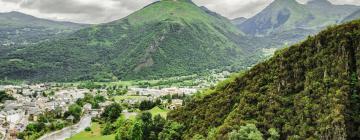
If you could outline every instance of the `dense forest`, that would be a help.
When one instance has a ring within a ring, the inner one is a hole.
[[[182,108],[169,113],[168,119],[179,122],[185,126],[182,139],[201,138],[213,139],[242,138],[256,137],[260,139],[277,137],[281,139],[360,139],[360,85],[358,81],[360,72],[359,66],[360,50],[360,20],[352,22],[337,26],[331,27],[315,36],[311,37],[301,43],[279,51],[271,59],[257,65],[250,70],[220,84],[213,90],[204,92],[196,96]],[[247,131],[249,135],[243,134]]]

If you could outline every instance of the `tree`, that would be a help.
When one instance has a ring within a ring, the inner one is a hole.
[[[167,122],[162,132],[160,132],[158,138],[162,140],[181,140],[181,138],[184,128],[184,126],[176,122]]]
[[[109,122],[107,122],[103,130],[101,131],[102,135],[109,135],[113,133],[115,129],[115,127]]]
[[[79,121],[82,114],[82,109],[79,105],[75,104],[72,104],[74,105],[70,105],[68,108],[68,110],[69,111],[65,112],[65,118],[67,118],[67,117],[72,115],[73,116],[75,121]]]
[[[245,126],[241,126],[239,130],[237,132],[236,130],[232,131],[229,135],[229,140],[263,140],[263,134],[257,129],[256,125],[252,124],[248,124]]]
[[[131,139],[134,140],[142,140],[143,138],[143,122],[141,121],[136,121],[133,126],[131,132]]]
[[[155,133],[157,135],[162,131],[166,123],[166,120],[159,114],[154,117],[153,125],[153,129],[152,129]]]
[[[280,136],[280,135],[275,128],[270,128],[268,131],[268,132],[270,136],[268,139],[269,140],[279,140]]]
[[[101,116],[107,121],[113,122],[117,120],[116,119],[120,116],[122,112],[122,108],[120,104],[116,103],[114,103],[109,106],[107,106]]]
[[[131,132],[133,127],[133,122],[132,120],[128,120],[124,119],[125,120],[120,120],[116,123],[118,124],[119,124],[119,125],[116,135],[115,139],[118,140],[131,140],[131,134],[132,136]]]
[[[149,138],[151,131],[153,126],[152,115],[150,112],[145,112],[141,113],[138,117],[138,119],[142,121],[143,125],[143,137],[148,138]]]

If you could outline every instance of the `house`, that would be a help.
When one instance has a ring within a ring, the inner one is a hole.
[[[32,121],[38,121],[40,114],[41,116],[41,111],[39,109],[35,108],[33,110],[29,110],[28,112],[29,116],[29,120]]]
[[[172,99],[171,102],[171,104],[166,107],[170,110],[174,110],[182,106],[183,100],[177,99]]]
[[[6,121],[6,119],[5,112],[0,112],[0,124],[4,124]],[[1,126],[0,125],[0,127],[1,127]]]
[[[21,110],[13,110],[6,112],[7,113],[6,120],[8,122],[16,124],[17,122],[21,120],[21,119],[25,114],[25,112]]]

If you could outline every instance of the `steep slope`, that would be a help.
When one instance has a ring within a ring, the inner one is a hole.
[[[286,30],[290,28],[301,26],[305,24],[307,19],[310,20],[312,15],[306,9],[305,5],[300,4],[295,1],[297,0],[276,0],[258,14],[253,17],[249,19],[239,26],[240,29],[246,33],[252,35],[267,35],[273,32],[278,31]]]
[[[360,10],[357,11],[344,18],[342,22],[344,23],[345,22],[352,21],[353,20],[360,19]]]
[[[8,13],[0,13],[0,46],[20,45],[31,44],[46,39],[48,39],[62,33],[69,33],[79,29],[87,25],[78,24],[67,22],[62,22],[54,21],[43,19],[38,18],[18,12],[10,12]]]
[[[189,74],[202,72],[208,69],[217,69],[226,66],[230,66],[236,63],[243,64],[245,61],[244,57],[250,49],[243,46],[249,46],[246,41],[242,41],[241,34],[229,20],[211,12],[200,8],[188,0],[163,0],[147,6],[123,19],[105,24],[95,26],[81,30],[67,37],[42,43],[22,49],[3,57],[1,60],[0,77],[3,78],[52,81],[89,80],[87,79],[103,80],[157,78],[162,77]]]
[[[315,29],[320,30],[329,25],[332,25],[340,23],[342,19],[355,11],[359,10],[360,8],[360,7],[352,5],[334,5],[327,0],[314,0],[310,1],[306,4],[307,8],[312,12],[313,18],[308,24],[308,26],[312,27]]]
[[[305,41],[301,43],[277,52],[274,57],[265,62],[259,64],[243,74],[231,80],[220,85],[213,91],[202,95],[197,96],[189,102],[184,107],[169,113],[167,118],[185,124],[185,129],[184,138],[189,139],[196,134],[200,134],[206,136],[209,131],[213,137],[215,132],[217,139],[225,139],[228,133],[247,123],[255,123],[265,137],[269,137],[268,128],[276,128],[282,139],[360,139],[360,100],[359,91],[360,86],[359,82],[360,68],[359,70],[360,58],[360,20],[350,23],[330,28],[313,37],[310,37]]]
[[[236,18],[230,21],[236,26],[239,26],[247,20],[247,18],[241,17],[237,18]]]
[[[344,18],[360,8],[360,7],[352,5],[335,5],[331,3],[327,0],[312,0],[305,4],[301,4],[294,0],[276,0],[258,14],[241,24],[236,26],[248,35],[253,36],[258,36],[267,37],[282,43],[277,47],[282,47],[286,44],[292,44],[304,39],[309,35],[312,35],[317,33],[328,26],[340,23]]]
[[[328,0],[312,0],[304,5],[299,3],[294,0],[276,0],[258,14],[248,20],[238,27],[248,34],[255,35],[268,35],[274,33],[290,30],[293,30],[298,28],[312,30],[320,30],[329,25],[340,23],[342,18],[347,16],[360,8],[358,6],[346,5],[335,5],[331,4]]]

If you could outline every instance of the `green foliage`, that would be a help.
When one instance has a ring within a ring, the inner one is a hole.
[[[65,112],[64,117],[66,118],[70,116],[73,116],[74,118],[75,119],[71,121],[74,121],[71,123],[78,122],[80,119],[82,114],[82,110],[81,106],[80,106],[76,104],[72,104],[74,105],[70,105],[68,108],[68,110],[69,111]]]
[[[94,95],[89,94],[85,94],[85,97],[77,100],[76,102],[79,106],[83,106],[87,103],[91,104],[93,109],[98,109],[100,108],[99,103],[105,102],[106,100],[104,96],[98,95],[92,96]]]
[[[143,111],[144,110],[149,110],[155,107],[156,106],[160,105],[161,104],[161,100],[159,99],[155,100],[157,101],[147,100],[145,100],[140,102],[139,109]]]
[[[112,103],[111,105],[106,107],[104,111],[101,115],[102,118],[105,119],[106,122],[114,122],[120,117],[122,112],[122,108],[120,104],[116,103]]]
[[[183,138],[181,137],[184,127],[184,126],[176,122],[167,122],[164,127],[163,131],[159,133],[159,139],[164,140],[180,140]]]
[[[4,91],[0,91],[0,103],[3,103],[7,100],[15,100],[15,98],[9,95]]]
[[[255,124],[266,139],[286,138],[291,139],[360,139],[359,128],[360,120],[358,115],[360,111],[358,93],[359,89],[358,74],[359,76],[358,68],[360,55],[358,51],[360,43],[358,39],[360,32],[360,20],[341,25],[332,27],[313,37],[309,37],[306,41],[278,52],[275,56],[266,61],[255,66],[250,70],[230,81],[229,81],[199,98],[194,98],[182,108],[172,111],[168,115],[168,119],[182,123],[185,127],[182,137],[187,140],[198,134],[207,137],[211,129],[216,128],[214,135],[219,139],[226,139],[233,130],[240,130],[237,126],[249,123]],[[277,133],[269,128],[277,129]]]
[[[144,140],[159,140],[162,138],[159,138],[159,133],[163,131],[164,127],[167,122],[164,118],[159,115],[157,115],[153,118],[151,113],[147,112],[143,112],[137,116],[135,120],[132,120],[121,118],[120,117],[116,123],[117,125],[116,140],[131,140],[135,139]]]
[[[131,120],[127,119],[127,120],[120,121],[122,122],[118,124],[120,124],[118,129],[117,130],[115,139],[118,140],[131,140],[132,136],[131,137],[131,133],[133,126],[134,122]]]
[[[131,132],[131,139],[134,140],[143,140],[144,136],[143,138],[143,125],[142,121],[136,121],[133,126]]]
[[[239,130],[238,131],[234,130],[229,134],[229,140],[263,140],[262,133],[257,129],[256,125],[252,124],[248,124],[245,126],[241,126]]]
[[[267,139],[270,140],[279,140],[280,139],[280,135],[275,128],[271,128],[268,130],[268,134],[271,136]]]
[[[91,131],[91,127],[86,127],[85,130],[86,131],[88,132]]]
[[[32,122],[26,126],[25,130],[16,134],[19,139],[29,140],[33,140],[37,139],[43,135],[49,132],[53,132],[54,131],[63,129],[66,125],[67,126],[71,124],[64,120],[64,119],[61,115],[61,110],[59,115],[57,110],[58,109],[43,113],[38,116],[38,120],[36,122]]]

